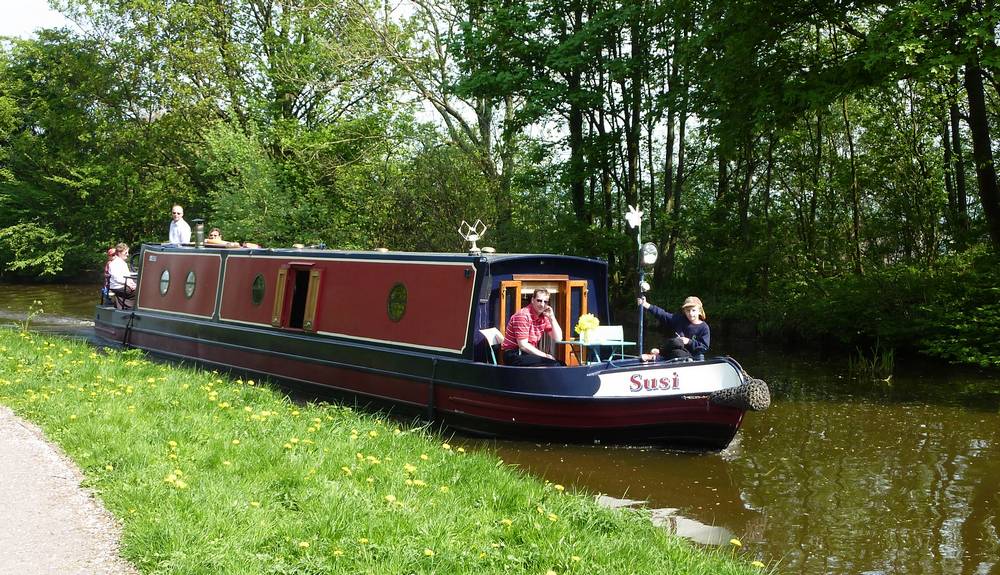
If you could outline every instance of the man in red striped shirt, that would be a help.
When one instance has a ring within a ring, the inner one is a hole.
[[[559,361],[552,355],[537,348],[543,333],[550,332],[552,341],[562,340],[563,336],[562,330],[549,303],[550,295],[546,289],[536,289],[533,294],[531,302],[516,313],[512,315],[507,326],[504,340],[501,345],[505,366],[541,366],[564,365]]]

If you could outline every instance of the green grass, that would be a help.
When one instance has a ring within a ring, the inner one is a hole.
[[[447,573],[587,573],[744,574],[766,571],[734,545],[716,549],[699,548],[652,526],[644,512],[601,509],[587,494],[571,494],[559,486],[539,481],[489,455],[462,451],[421,427],[403,427],[380,416],[329,404],[298,405],[268,386],[207,371],[149,362],[138,351],[100,353],[78,341],[0,328],[0,401],[40,426],[83,470],[88,484],[123,525],[123,555],[145,573],[195,574]]]

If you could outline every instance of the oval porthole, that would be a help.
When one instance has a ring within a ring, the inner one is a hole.
[[[170,274],[168,269],[164,269],[160,277],[160,282],[159,289],[161,296],[165,296],[169,288],[170,280]]]
[[[389,292],[387,306],[389,319],[394,322],[398,322],[405,315],[407,300],[407,291],[405,286],[401,283],[396,283]]]
[[[194,272],[190,271],[186,278],[184,291],[187,298],[191,298],[195,291],[196,278]]]
[[[251,290],[251,301],[253,305],[258,306],[262,303],[265,293],[265,281],[263,275],[259,274],[254,279]]]

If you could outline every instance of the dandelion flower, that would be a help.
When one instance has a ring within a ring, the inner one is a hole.
[[[250,501],[249,504],[252,507],[256,508],[260,507],[260,502],[258,501]]]
[[[581,561],[581,557],[574,555],[572,556],[571,557],[571,561],[575,562],[579,562]]]
[[[231,461],[227,460],[226,460],[221,463],[225,466],[230,466],[232,465]]]
[[[105,466],[105,469],[110,472],[111,471],[115,470],[114,469],[113,465],[109,464]]]
[[[425,461],[429,460],[429,456],[426,454],[421,454],[420,457],[421,460]]]
[[[503,525],[507,526],[511,526],[513,522],[511,519],[505,518],[500,521],[500,523]]]
[[[384,497],[385,500],[390,503],[394,503],[396,501],[396,497],[394,495],[390,494]]]
[[[548,570],[547,570],[545,575],[558,575],[556,571],[550,569]]]
[[[451,450],[451,448],[450,444],[446,443],[444,443],[443,442],[442,447],[444,450]]]
[[[231,445],[238,445],[240,444],[240,440],[238,439],[233,439],[231,443],[233,444]]]
[[[449,492],[449,487],[445,485],[441,485],[439,489],[442,493],[446,493]]]
[[[345,475],[350,476],[352,475],[352,473],[351,469],[346,466],[342,466],[341,469],[344,471]]]
[[[465,453],[465,451],[463,447],[458,447],[456,451],[460,453]]]
[[[764,568],[765,566],[764,562],[759,561],[755,561],[751,563],[751,566],[758,568]]]
[[[339,557],[343,555],[345,553],[340,549],[335,549],[332,554],[336,557]]]
[[[554,489],[560,492],[563,492],[565,488],[561,485],[559,484],[555,484],[554,487]]]
[[[363,545],[369,543],[369,539],[363,537],[358,539],[358,542]]]
[[[309,547],[310,545],[308,541],[300,541],[297,546],[304,549]]]
[[[736,547],[742,547],[742,544],[740,540],[736,538],[733,538],[728,542],[732,545]]]
[[[417,469],[414,465],[407,463],[405,464],[404,465],[404,470],[408,473],[414,473]]]
[[[558,516],[554,513],[548,513],[547,517],[550,521],[555,522],[558,520]]]
[[[428,548],[425,548],[423,554],[428,557],[432,557],[436,554],[434,551]]]

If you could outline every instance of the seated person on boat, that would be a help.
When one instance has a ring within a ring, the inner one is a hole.
[[[128,266],[127,260],[129,253],[129,247],[123,243],[119,243],[116,247],[116,257],[108,263],[108,289],[115,299],[115,306],[122,309],[131,309],[134,302],[134,294],[136,287],[135,279]]]
[[[564,365],[551,354],[539,349],[538,346],[544,333],[550,333],[552,342],[562,340],[562,330],[549,303],[550,293],[545,289],[536,289],[530,303],[510,317],[501,348],[505,364],[509,366],[547,366]]]
[[[691,296],[685,299],[682,305],[681,312],[675,313],[668,312],[659,307],[647,302],[645,296],[638,298],[638,305],[651,312],[660,322],[661,326],[668,338],[664,350],[657,354],[660,359],[678,359],[686,357],[690,357],[696,360],[703,360],[710,344],[710,330],[706,318],[701,300],[697,297]]]
[[[216,227],[217,228],[212,228],[204,242],[207,246],[235,248],[238,247],[259,248],[259,245],[251,242],[246,242],[242,243],[236,242],[231,242],[223,240],[220,229]]]

